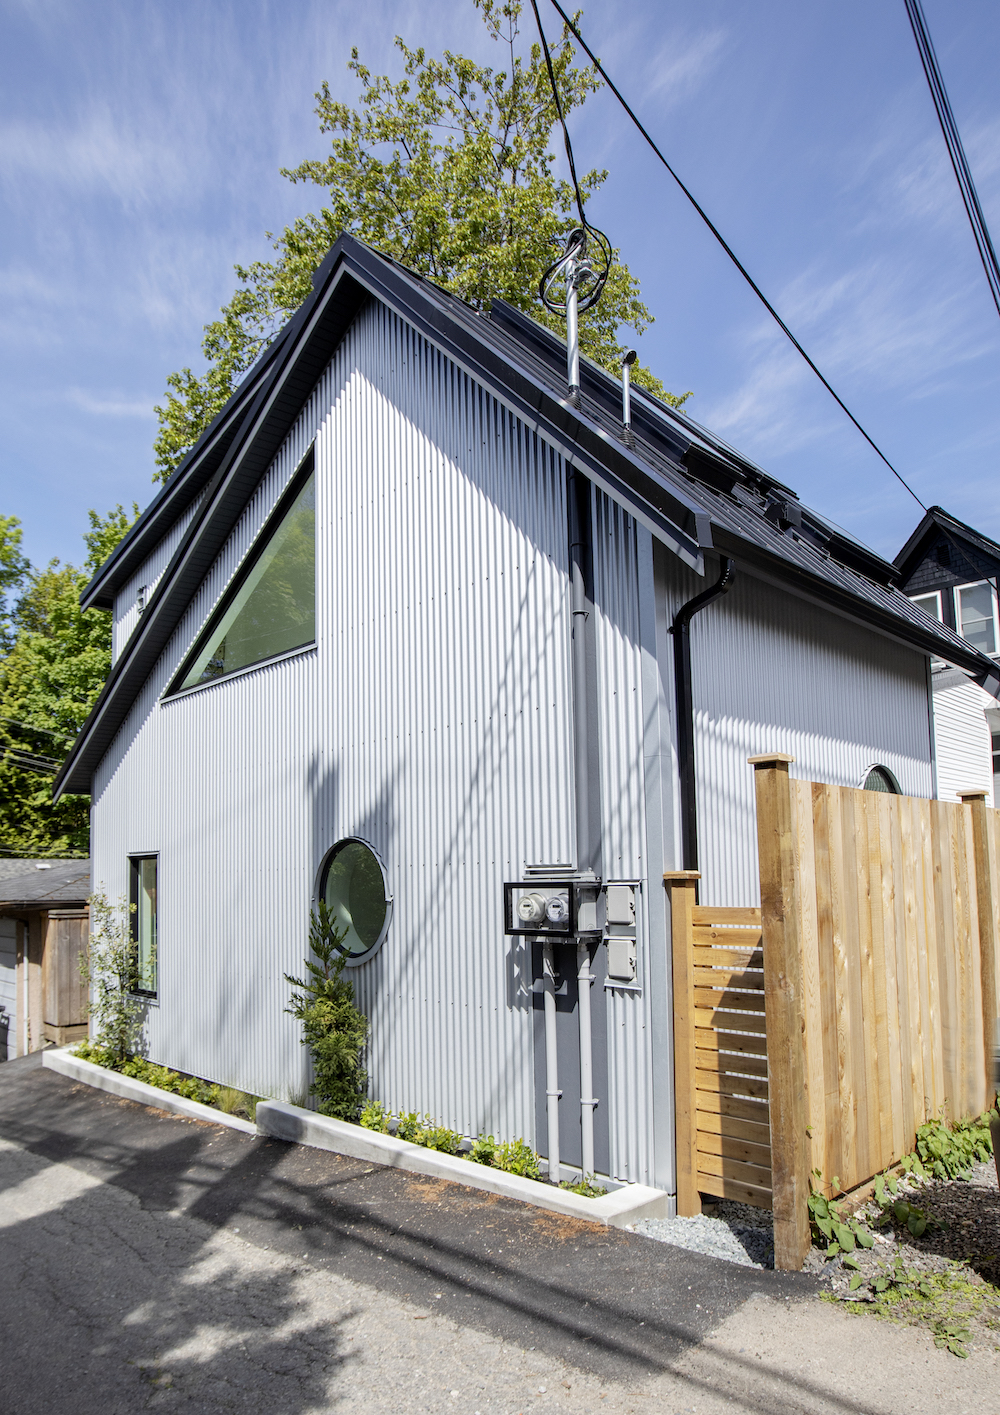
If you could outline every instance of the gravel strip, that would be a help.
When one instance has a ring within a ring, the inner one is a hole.
[[[719,1258],[739,1265],[760,1268],[773,1268],[773,1226],[770,1212],[731,1201],[720,1201],[698,1216],[641,1220],[631,1227],[632,1231],[687,1250]]]

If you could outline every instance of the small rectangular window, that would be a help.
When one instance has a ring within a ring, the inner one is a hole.
[[[131,932],[133,944],[134,991],[145,996],[157,996],[157,943],[158,925],[157,902],[157,856],[144,856],[130,857],[130,884]]]
[[[994,803],[1000,802],[1000,733],[992,733],[991,738],[993,769]]]
[[[910,597],[913,603],[920,607],[924,612],[939,622],[942,622],[942,614],[940,592],[936,592],[929,594]]]
[[[956,590],[957,620],[961,635],[983,653],[991,655],[997,653],[997,637],[993,587],[988,581],[962,587]]]

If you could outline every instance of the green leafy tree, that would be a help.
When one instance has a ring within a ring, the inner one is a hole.
[[[22,528],[17,518],[0,516],[0,655],[9,652],[13,642],[10,596],[20,588],[29,570],[29,563],[21,552]]]
[[[302,1023],[302,1044],[309,1048],[313,1064],[314,1077],[309,1093],[318,1096],[320,1114],[356,1122],[364,1107],[368,1076],[362,1064],[362,1052],[368,1037],[368,1020],[354,1005],[353,985],[342,976],[346,960],[340,949],[348,930],[339,930],[324,900],[311,915],[309,941],[312,957],[306,960],[306,979],[285,974],[286,979],[296,990],[286,1011]]]
[[[41,572],[26,568],[21,575],[25,586],[11,614],[11,643],[0,663],[0,853],[26,857],[86,854],[89,847],[89,802],[86,796],[65,796],[55,804],[50,796],[54,771],[45,771],[46,761],[62,762],[103,686],[111,667],[111,622],[107,610],[80,610],[80,591],[127,532],[139,510],[135,504],[131,515],[119,505],[105,517],[89,511],[90,529],[84,535],[86,554],[83,570],[54,560]]]
[[[357,108],[334,100],[326,83],[317,95],[321,131],[330,136],[330,154],[282,171],[291,181],[325,188],[329,202],[272,238],[277,258],[235,268],[241,285],[218,319],[207,325],[202,348],[209,366],[200,378],[189,367],[170,375],[155,445],[158,479],[166,480],[224,403],[263,347],[310,292],[312,275],[341,232],[351,233],[482,310],[497,296],[563,332],[563,322],[547,314],[536,296],[539,278],[578,219],[571,184],[557,177],[551,139],[557,116],[540,46],[519,44],[520,4],[513,0],[474,0],[503,56],[503,67],[485,66],[446,50],[440,60],[395,39],[405,67],[402,80],[371,74],[354,49],[349,67],[361,87]],[[641,333],[653,319],[626,264],[617,258],[600,303],[581,318],[581,348],[599,363],[616,372],[625,348],[619,337],[623,326]],[[565,28],[552,56],[564,112],[577,110],[600,85],[593,69],[573,67],[574,52]],[[685,400],[667,393],[650,371],[637,367],[632,378],[675,405]],[[600,189],[608,173],[592,170],[579,183],[585,198]]]

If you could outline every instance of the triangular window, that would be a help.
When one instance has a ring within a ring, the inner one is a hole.
[[[207,683],[310,644],[315,640],[315,497],[314,474],[311,470],[305,481],[290,490],[291,505],[286,498],[272,519],[272,528],[261,537],[261,545],[240,573],[177,677],[174,691]]]

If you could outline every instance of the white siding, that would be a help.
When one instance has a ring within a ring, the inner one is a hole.
[[[871,765],[881,762],[894,773],[904,793],[925,797],[933,795],[926,663],[925,656],[739,572],[729,593],[694,616],[691,631],[702,900],[719,905],[753,905],[759,901],[753,771],[746,758],[769,750],[793,755],[792,776],[859,787]],[[686,599],[707,585],[679,568],[667,589],[669,618]]]
[[[17,921],[8,917],[0,917],[0,1061],[12,1058],[16,1055],[16,967]]]
[[[977,787],[990,789],[989,804],[993,806],[993,777],[991,737],[985,710],[997,708],[995,700],[957,670],[946,670],[934,674],[933,702],[937,771],[937,792],[939,799],[955,801],[959,791]]]
[[[574,857],[565,470],[558,456],[407,328],[373,303],[359,316],[172,641],[97,775],[94,796],[94,877],[114,895],[125,892],[127,854],[155,850],[160,856],[160,1000],[149,1011],[150,1055],[177,1067],[273,1096],[301,1092],[306,1069],[282,974],[302,970],[310,895],[323,854],[336,839],[353,833],[370,841],[385,858],[396,904],[386,946],[353,974],[372,1024],[371,1089],[389,1105],[425,1108],[456,1129],[533,1137],[532,1016],[520,958],[502,935],[502,880],[521,877],[524,862]],[[314,436],[317,468],[318,650],[162,703],[159,696]]]

